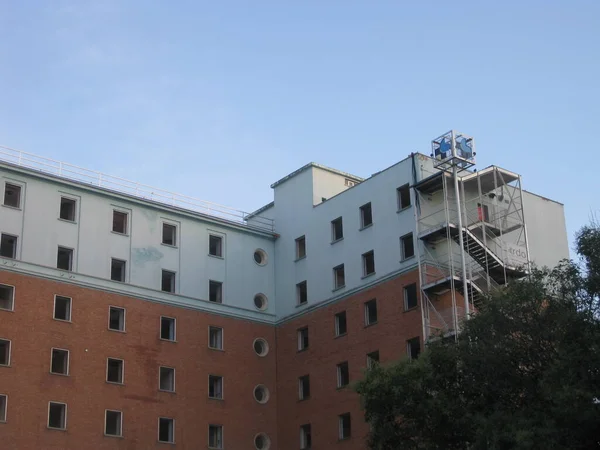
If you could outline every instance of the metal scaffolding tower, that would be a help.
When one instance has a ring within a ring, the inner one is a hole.
[[[438,172],[414,184],[416,203],[417,233],[420,243],[418,251],[424,340],[440,336],[457,336],[463,322],[479,308],[488,294],[514,280],[525,276],[529,268],[529,254],[523,208],[523,199],[520,175],[495,166],[478,171],[469,170],[475,165],[474,139],[453,130],[432,141],[434,165]]]

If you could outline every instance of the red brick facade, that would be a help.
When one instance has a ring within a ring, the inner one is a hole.
[[[7,421],[0,424],[1,449],[140,449],[169,448],[169,444],[158,443],[157,421],[159,417],[175,418],[175,448],[190,449],[208,448],[208,424],[223,425],[225,450],[252,449],[255,435],[261,431],[269,435],[272,449],[290,450],[299,449],[299,425],[311,423],[313,450],[363,449],[368,427],[364,422],[357,395],[348,388],[337,390],[336,363],[349,361],[351,383],[359,379],[366,365],[366,353],[378,350],[383,364],[406,355],[406,340],[422,334],[419,308],[404,312],[403,286],[418,280],[416,271],[395,278],[336,303],[320,308],[275,327],[137,299],[35,277],[0,271],[0,283],[15,285],[14,312],[0,311],[0,338],[12,340],[11,367],[0,367],[0,394],[8,394]],[[48,401],[65,402],[68,406],[66,431],[47,429]],[[123,411],[123,438],[104,437],[104,415],[106,409]],[[70,350],[69,376],[50,374],[51,347]],[[53,320],[54,294],[72,297],[72,322]],[[106,383],[106,364],[108,356],[124,360],[124,385]],[[158,388],[158,372],[161,365],[176,368],[176,393],[161,392]],[[118,306],[126,309],[126,329],[125,333],[108,330],[108,306]],[[158,339],[161,315],[177,318],[177,342],[169,342]],[[208,374],[224,376],[224,400],[208,399]],[[224,351],[208,349],[208,329],[210,325],[224,328]],[[352,438],[338,441],[338,415],[350,412],[352,420]],[[346,336],[334,337],[334,313],[346,310],[348,328]],[[365,328],[364,302],[376,298],[378,322]],[[298,376],[310,374],[311,396],[308,400],[298,401]],[[254,401],[253,390],[257,384],[265,384],[270,391],[270,399],[265,405]],[[268,340],[270,351],[266,357],[258,357],[251,346],[257,336]],[[297,351],[297,328],[309,327],[309,349]]]

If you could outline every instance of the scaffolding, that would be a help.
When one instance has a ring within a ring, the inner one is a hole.
[[[526,275],[529,270],[529,255],[523,205],[521,180],[519,175],[496,166],[491,166],[480,171],[469,170],[475,163],[473,138],[452,131],[433,141],[434,166],[440,171],[414,184],[416,203],[417,236],[420,242],[418,256],[421,292],[424,340],[436,337],[457,336],[464,321],[477,311],[485,300],[494,290]]]

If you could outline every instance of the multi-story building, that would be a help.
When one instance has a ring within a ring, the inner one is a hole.
[[[487,291],[525,274],[530,261],[551,266],[569,255],[562,204],[520,189],[520,176],[495,166],[478,172],[462,170],[455,176],[462,196],[456,203],[453,175],[441,169],[439,155],[414,154],[366,179],[310,163],[273,184],[274,201],[250,214],[10,149],[0,147],[0,436],[5,449],[142,449],[174,447],[184,449],[364,449],[368,428],[352,385],[371,364],[417,356],[424,343],[438,333],[452,334]]]

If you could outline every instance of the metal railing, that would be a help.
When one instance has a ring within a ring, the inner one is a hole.
[[[215,217],[265,231],[274,232],[274,223],[273,219],[255,215],[250,217],[251,223],[248,223],[249,213],[218,204],[171,192],[122,178],[109,175],[70,164],[50,159],[0,145],[0,160],[18,166],[35,170],[69,180],[94,186],[173,207],[180,208]]]

